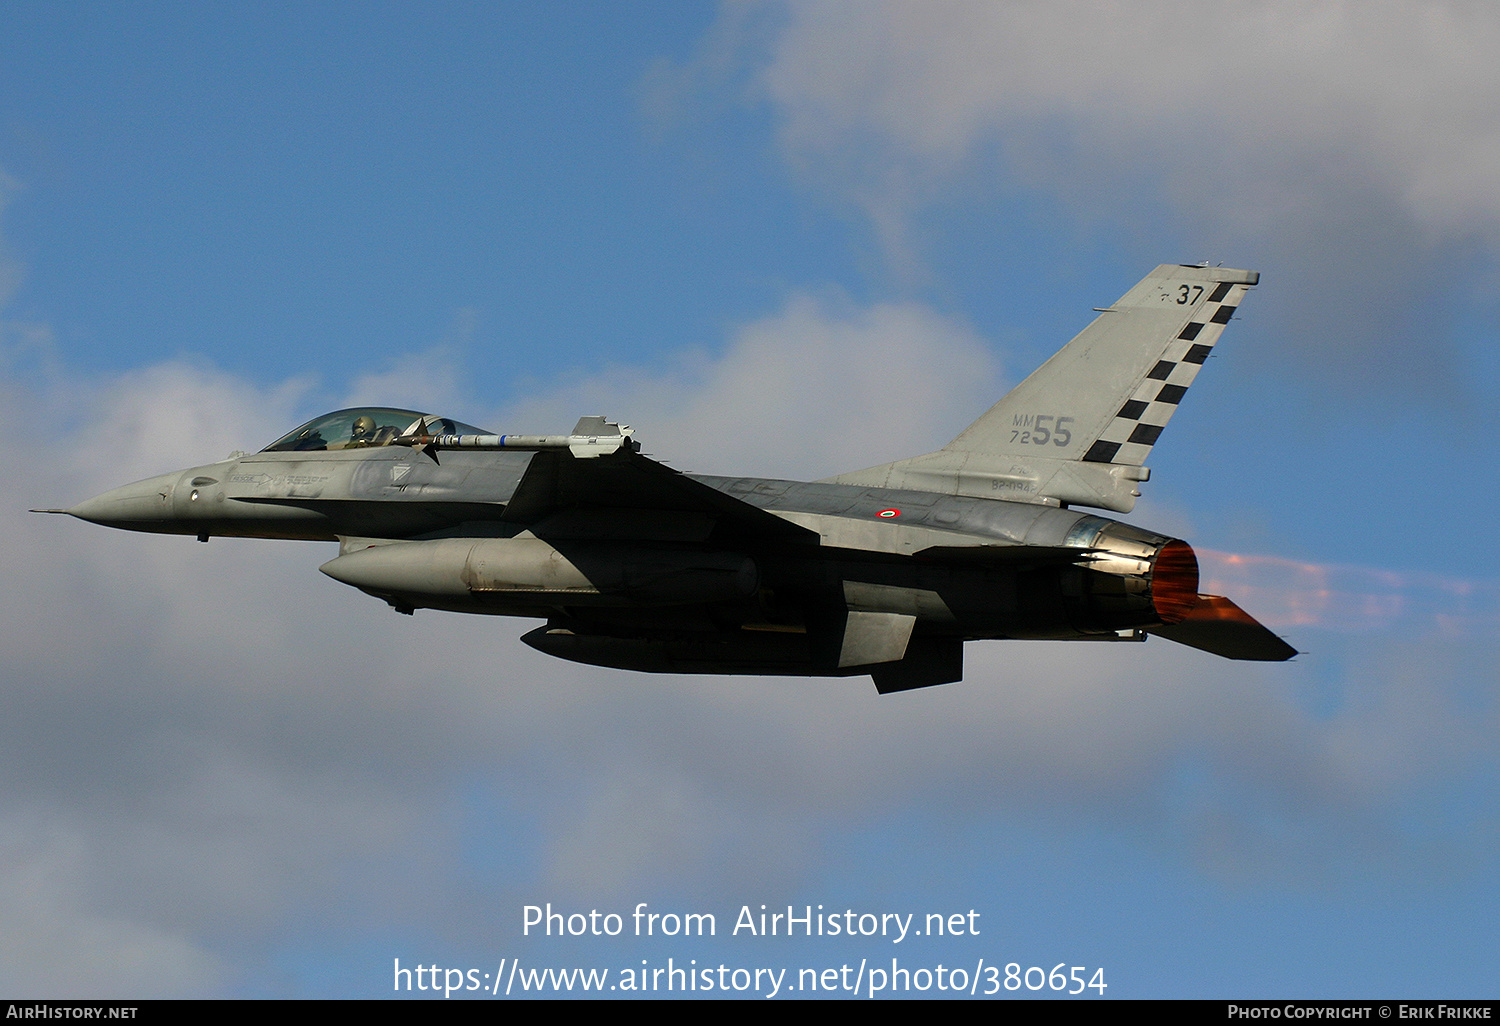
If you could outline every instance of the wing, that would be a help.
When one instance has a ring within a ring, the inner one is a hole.
[[[502,517],[507,521],[537,524],[564,516],[575,510],[607,511],[619,515],[623,521],[639,523],[661,518],[683,520],[683,515],[703,521],[727,523],[739,536],[817,544],[818,534],[725,494],[625,447],[611,454],[581,459],[564,450],[535,452]]]

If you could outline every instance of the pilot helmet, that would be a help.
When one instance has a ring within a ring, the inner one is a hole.
[[[351,440],[367,440],[372,437],[376,429],[376,423],[370,415],[361,415],[354,420],[351,433]]]

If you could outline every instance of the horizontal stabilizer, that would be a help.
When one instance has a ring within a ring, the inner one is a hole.
[[[1226,597],[1200,594],[1198,604],[1180,623],[1146,628],[1149,634],[1230,659],[1261,661],[1286,661],[1299,653],[1293,648]]]

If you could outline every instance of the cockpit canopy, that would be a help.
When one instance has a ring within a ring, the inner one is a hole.
[[[415,411],[380,407],[360,407],[341,410],[321,416],[297,428],[265,448],[263,452],[322,451],[390,445],[393,439],[417,432],[425,419],[427,434],[490,434],[482,429],[460,422]]]

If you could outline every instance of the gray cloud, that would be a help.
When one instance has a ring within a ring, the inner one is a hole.
[[[1500,116],[1493,101],[1500,77],[1488,56],[1500,43],[1500,17],[1482,4],[1282,3],[1210,7],[1172,0],[1130,5],[936,2],[914,5],[894,0],[858,6],[818,2],[790,5],[769,44],[747,31],[744,45],[780,121],[782,146],[793,166],[862,211],[898,270],[920,264],[919,226],[928,208],[966,193],[980,217],[990,177],[1056,197],[1083,222],[1115,232],[1146,259],[1204,257],[1260,267],[1278,287],[1266,300],[1272,359],[1354,394],[1395,393],[1403,401],[1461,402],[1465,355],[1454,350],[1447,321],[1432,312],[1472,300],[1474,275],[1489,277],[1500,235]]]
[[[58,815],[12,813],[0,820],[0,884],[0,984],[13,993],[70,995],[79,998],[158,994],[210,994],[228,975],[224,962],[190,938],[135,916],[112,916],[99,910],[94,896],[94,866],[105,854],[92,849],[100,839],[86,830],[70,830]]]
[[[859,830],[892,817],[920,818],[939,831],[998,817],[1066,818],[1138,831],[1213,872],[1261,878],[1303,865],[1309,847],[1334,876],[1353,860],[1390,861],[1406,803],[1466,772],[1493,772],[1494,698],[1455,694],[1457,669],[1430,670],[1416,647],[1339,679],[1347,708],[1321,721],[1298,698],[1311,668],[1231,666],[1174,646],[973,645],[964,685],[879,699],[868,682],[646,677],[549,661],[514,641],[524,623],[423,613],[409,620],[316,574],[325,545],[134,536],[10,510],[0,570],[15,585],[0,593],[0,767],[6,835],[0,937],[41,933],[61,956],[11,961],[12,989],[77,995],[97,982],[114,993],[178,994],[222,990],[264,973],[277,947],[373,931],[476,944],[520,901],[719,895],[801,887]],[[705,469],[820,474],[941,443],[993,395],[995,368],[971,333],[917,305],[861,307],[803,299],[737,332],[721,358],[690,358],[670,381],[618,369],[498,414],[502,423],[551,430],[554,421],[604,409],[650,423],[653,449]],[[45,415],[73,428],[0,454],[13,494],[50,505],[273,438],[290,423],[302,383],[261,390],[209,369],[168,364],[105,383],[80,381],[14,413],[27,423]],[[1182,767],[1200,766],[1203,784],[1183,799]],[[839,355],[869,356],[866,373],[846,375]],[[488,839],[479,851],[466,850],[468,830]],[[1442,739],[1442,759],[1417,757]]]

